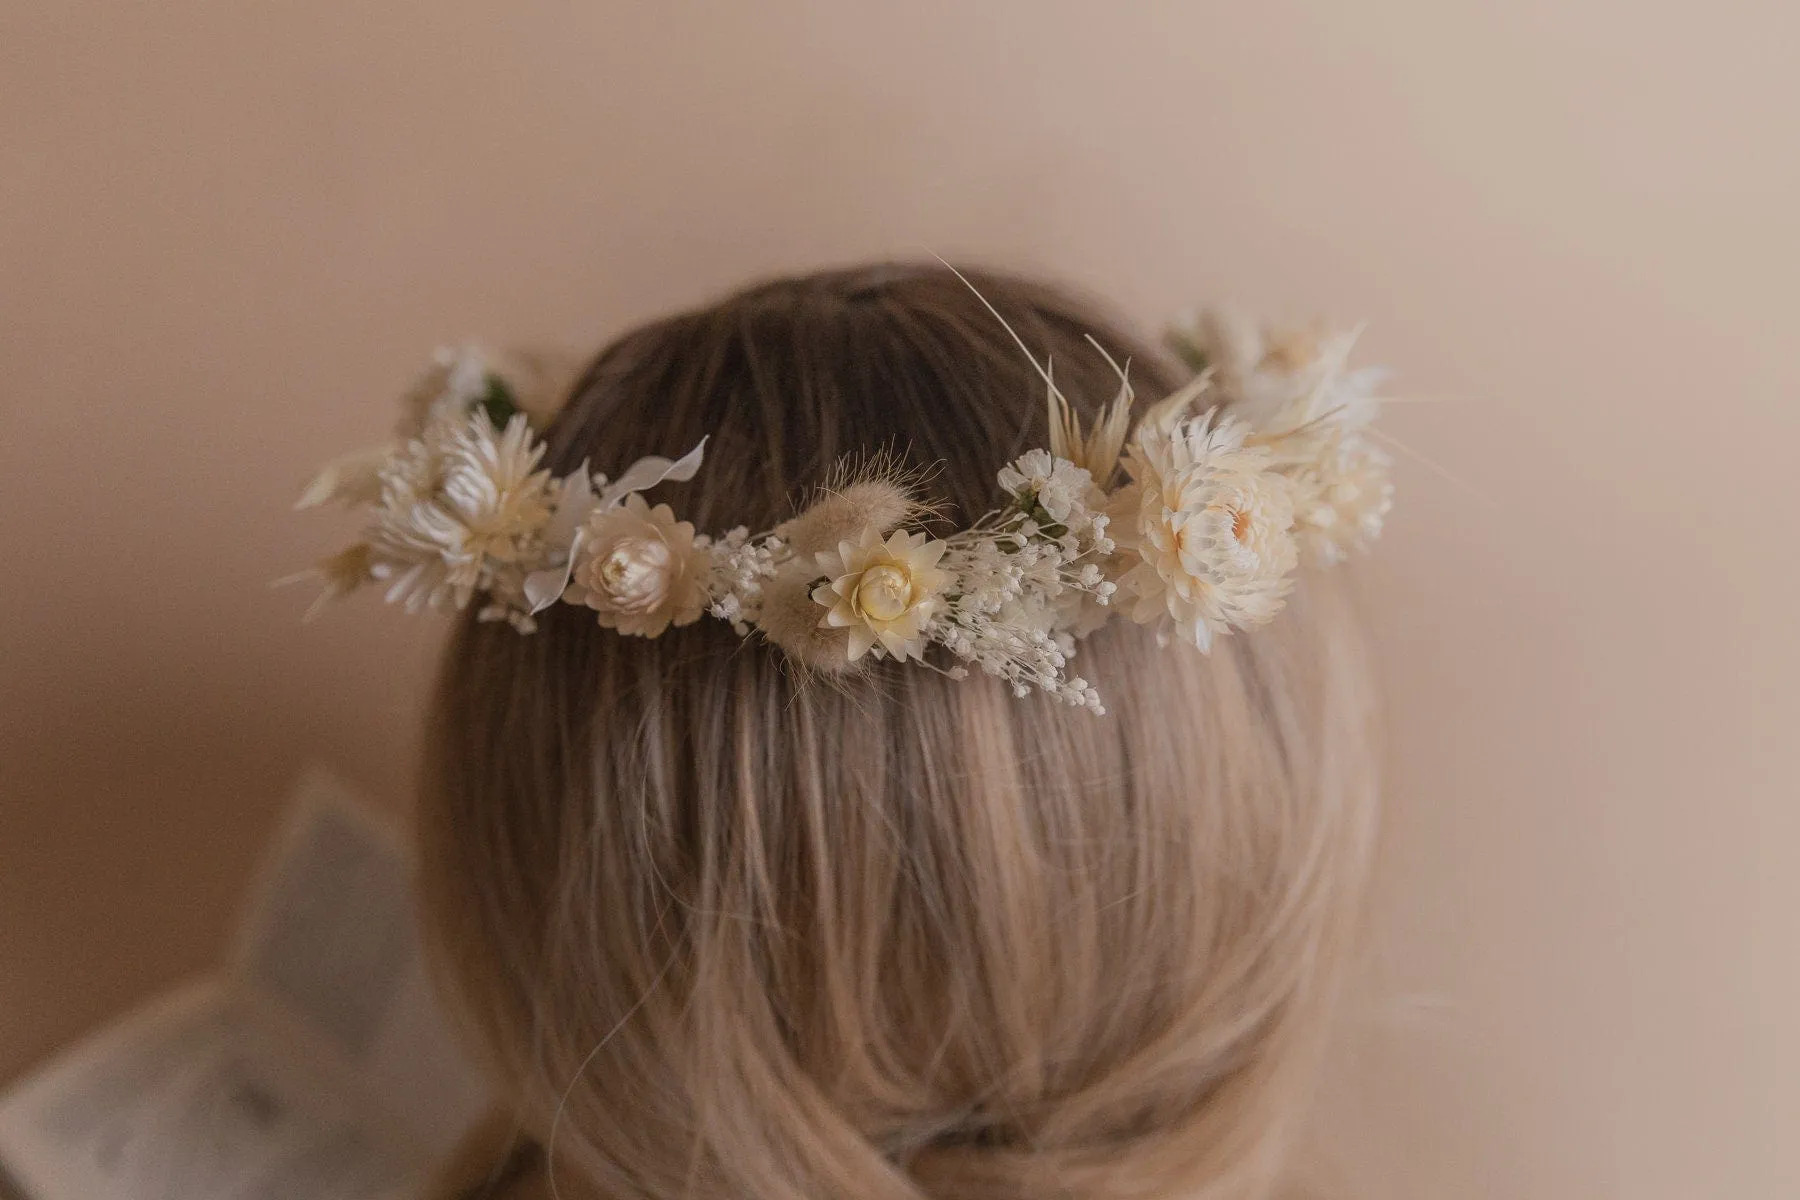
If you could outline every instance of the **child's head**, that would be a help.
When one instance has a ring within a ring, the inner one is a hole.
[[[1357,633],[1333,578],[1311,573],[1272,625],[1217,641],[1208,657],[1120,621],[1083,640],[1076,666],[1106,696],[1107,716],[889,661],[854,679],[819,679],[710,619],[644,639],[601,628],[584,608],[553,605],[533,637],[465,620],[447,654],[431,731],[422,813],[429,909],[455,987],[529,1130],[548,1139],[562,1196],[1019,1200],[1258,1194],[1305,1091],[1375,827],[1368,691]],[[693,483],[664,484],[673,506],[702,532],[780,524],[850,456],[897,455],[949,520],[970,521],[995,505],[995,469],[1047,438],[1042,386],[1029,361],[971,291],[944,270],[878,267],[779,281],[625,335],[592,362],[548,432],[556,473],[681,452],[709,434],[705,469]],[[974,280],[1079,406],[1112,397],[1118,379],[1087,336],[1122,360],[1145,395],[1182,383],[1156,354],[1057,291],[988,274]]]

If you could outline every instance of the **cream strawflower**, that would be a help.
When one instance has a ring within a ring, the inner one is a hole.
[[[412,609],[444,606],[465,607],[476,588],[507,591],[517,588],[515,576],[535,565],[556,486],[548,472],[535,469],[544,451],[521,414],[512,418],[502,432],[479,410],[457,423],[443,421],[394,457],[382,473],[383,493],[369,529],[374,578],[393,580],[387,597]]]
[[[1377,539],[1392,501],[1389,457],[1373,443],[1369,429],[1383,404],[1377,390],[1388,376],[1383,369],[1347,366],[1358,332],[1261,327],[1229,313],[1207,312],[1178,323],[1169,333],[1170,344],[1194,366],[1209,369],[1232,416],[1252,427],[1247,441],[1270,452],[1272,468],[1292,481],[1295,494],[1295,536],[1309,565],[1333,565]]]
[[[1293,535],[1294,497],[1290,481],[1270,471],[1270,454],[1244,445],[1244,426],[1208,415],[1144,431],[1128,451],[1126,466],[1132,482],[1115,495],[1111,530],[1119,544],[1137,557],[1120,582],[1127,614],[1136,622],[1174,633],[1201,650],[1209,649],[1214,636],[1268,622],[1281,608],[1298,557]]]
[[[696,543],[693,525],[677,520],[668,504],[650,507],[640,494],[631,493],[620,506],[595,511],[582,531],[581,554],[563,598],[593,608],[601,625],[632,636],[657,637],[671,625],[684,626],[697,620],[708,603],[705,585],[711,559]]]
[[[948,546],[925,535],[896,531],[884,542],[877,531],[866,528],[859,542],[842,541],[837,550],[820,553],[817,561],[829,580],[812,591],[812,600],[829,610],[819,622],[822,627],[846,628],[849,635],[849,660],[853,662],[872,650],[878,659],[889,655],[900,662],[921,657],[925,643],[924,626],[940,605],[939,595],[950,577],[937,567]]]

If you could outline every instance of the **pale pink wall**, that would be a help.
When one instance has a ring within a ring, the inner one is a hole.
[[[1277,313],[1369,318],[1368,354],[1401,367],[1404,391],[1440,402],[1397,412],[1392,428],[1493,501],[1490,507],[1411,465],[1389,539],[1369,571],[1394,695],[1395,817],[1375,936],[1375,969],[1324,1124],[1349,1175],[1391,1198],[1800,1196],[1800,1160],[1787,1149],[1800,1111],[1800,804],[1796,804],[1796,267],[1800,265],[1800,24],[1790,3],[1199,3],[607,4],[9,1],[0,5],[0,689],[0,1075],[213,954],[287,778],[318,756],[399,806],[436,629],[369,606],[302,629],[303,597],[264,586],[330,543],[335,526],[285,509],[313,462],[385,429],[388,397],[433,344],[467,335],[595,342],[628,323],[768,271],[922,250],[1041,269],[1108,294],[1145,322],[1191,300],[1226,296]]]

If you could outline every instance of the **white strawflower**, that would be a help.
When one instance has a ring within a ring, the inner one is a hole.
[[[410,607],[465,607],[478,587],[505,594],[517,589],[524,572],[536,566],[556,487],[548,472],[535,469],[544,452],[522,414],[513,417],[502,432],[479,410],[457,422],[444,416],[390,460],[382,473],[383,493],[369,529],[376,578],[393,580],[387,597]]]
[[[920,658],[926,642],[925,625],[940,606],[939,595],[950,577],[937,567],[948,546],[942,542],[897,530],[884,542],[875,529],[865,529],[859,542],[842,541],[836,551],[821,552],[816,559],[829,580],[813,590],[813,600],[828,610],[819,625],[849,630],[849,660],[855,662],[871,650],[877,658],[890,656],[899,661]]]
[[[563,598],[593,608],[601,625],[626,634],[654,638],[671,626],[685,626],[697,620],[708,604],[706,585],[712,561],[703,546],[697,546],[693,525],[677,520],[667,504],[651,507],[638,493],[630,493],[620,506],[595,511],[582,531],[581,554]]]
[[[1295,536],[1307,562],[1319,566],[1333,565],[1377,539],[1392,502],[1389,458],[1371,439],[1369,430],[1383,403],[1377,392],[1388,373],[1378,368],[1349,369],[1348,362],[1358,331],[1261,327],[1235,315],[1215,311],[1188,318],[1170,330],[1169,343],[1197,369],[1207,368],[1232,417],[1251,426],[1250,442],[1269,451],[1273,469],[1291,480],[1295,494]]]
[[[1344,361],[1350,350],[1349,336],[1330,344],[1328,356],[1314,362],[1298,375],[1278,375],[1259,370],[1247,379],[1229,411],[1255,428],[1255,443],[1269,447],[1279,467],[1309,464],[1332,452],[1347,439],[1361,440],[1378,415],[1383,400],[1375,393],[1388,374],[1378,367],[1347,371]]]
[[[1361,438],[1342,436],[1327,445],[1315,460],[1283,471],[1293,484],[1295,495],[1295,535],[1309,564],[1326,567],[1344,561],[1351,552],[1364,549],[1380,536],[1386,515],[1392,507],[1393,485],[1389,476],[1390,457]]]
[[[1388,373],[1379,369],[1348,370],[1347,362],[1360,331],[1332,331],[1319,327],[1260,326],[1229,310],[1209,310],[1179,319],[1168,331],[1168,342],[1195,370],[1206,370],[1230,414],[1266,438],[1330,436],[1334,431],[1365,428],[1376,416],[1381,402],[1373,393]]]
[[[1118,543],[1138,558],[1119,582],[1132,620],[1174,633],[1205,651],[1217,635],[1266,623],[1281,609],[1298,556],[1293,535],[1294,497],[1290,481],[1271,471],[1269,452],[1244,446],[1245,427],[1231,420],[1215,421],[1212,414],[1148,430],[1129,449],[1125,465],[1132,481],[1115,496],[1113,531]]]

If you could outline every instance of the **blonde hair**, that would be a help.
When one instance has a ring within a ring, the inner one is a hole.
[[[1012,695],[999,683],[897,667],[842,684],[820,683],[712,621],[646,640],[603,630],[575,607],[555,606],[534,638],[465,621],[446,655],[431,726],[421,810],[428,912],[447,974],[503,1089],[546,1152],[561,1197],[837,1200],[1113,1200],[1266,1195],[1306,1096],[1375,831],[1370,695],[1361,637],[1335,579],[1309,575],[1274,625],[1222,641],[1208,658],[1126,625],[1083,642],[1078,667],[1107,697],[1108,717]],[[628,334],[596,358],[550,431],[550,463],[558,472],[682,449],[712,433],[704,479],[669,491],[702,530],[779,523],[848,456],[886,453],[922,470],[930,497],[963,520],[992,505],[995,468],[1046,437],[1040,385],[1006,333],[959,282],[937,269],[875,267],[775,282]],[[1115,381],[1087,334],[1132,366],[1145,395],[1173,384],[1155,354],[1053,290],[981,274],[974,281],[1077,398],[1108,399]]]

